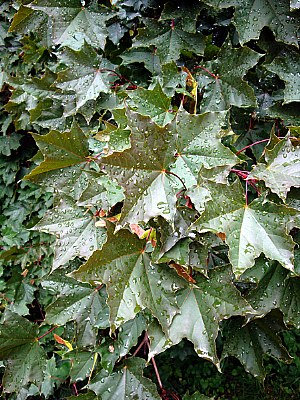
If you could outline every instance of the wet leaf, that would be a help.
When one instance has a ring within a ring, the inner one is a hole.
[[[96,343],[97,332],[97,328],[105,328],[109,326],[109,312],[106,303],[106,294],[104,289],[91,287],[87,284],[83,284],[74,280],[74,279],[63,276],[57,271],[47,278],[43,280],[42,284],[43,288],[48,289],[51,293],[55,293],[57,297],[46,309],[46,321],[50,324],[64,325],[69,321],[76,321],[76,332],[78,345],[82,347],[90,346]]]
[[[61,192],[65,192],[69,195],[77,199],[85,188],[87,184],[87,179],[83,169],[88,165],[86,164],[88,153],[88,142],[82,130],[75,124],[72,125],[72,130],[61,133],[57,131],[51,131],[46,135],[32,134],[44,157],[44,161],[37,167],[28,174],[25,178],[33,182],[41,184]]]
[[[53,263],[53,270],[73,259],[77,256],[87,258],[97,249],[101,248],[106,240],[106,229],[96,226],[97,218],[85,208],[76,206],[76,204],[72,199],[65,196],[64,200],[61,199],[58,206],[48,211],[44,217],[32,229],[57,235],[56,236],[55,251],[55,255]]]
[[[36,383],[40,388],[43,380],[43,372],[45,368],[46,360],[46,355],[44,351],[37,340],[38,332],[38,327],[19,315],[9,311],[5,312],[3,321],[0,326],[0,358],[5,361],[6,366],[3,378],[4,391],[10,393],[15,392],[19,392],[19,390],[30,382]]]
[[[299,102],[300,98],[299,97],[300,85],[299,81],[300,71],[300,55],[295,51],[291,51],[287,53],[284,52],[274,59],[271,64],[266,64],[265,68],[270,71],[277,74],[285,83],[284,98],[284,104],[295,102]]]
[[[247,107],[256,105],[256,98],[253,90],[243,78],[250,69],[255,66],[262,55],[252,50],[247,47],[233,48],[229,45],[225,45],[221,49],[216,60],[210,61],[198,67],[197,81],[200,88],[203,88],[204,92],[203,99],[201,103],[201,111],[221,111],[229,109],[233,105],[239,107]]]
[[[280,141],[272,150],[266,149],[264,155],[266,164],[258,163],[248,177],[256,179],[263,180],[268,187],[275,193],[285,201],[287,194],[290,190],[292,186],[296,187],[300,186],[300,146],[294,146],[289,139]]]
[[[293,325],[299,329],[300,324],[299,311],[299,305],[300,301],[299,294],[300,293],[299,289],[300,281],[298,277],[291,277],[288,271],[280,266],[277,262],[272,262],[267,271],[264,275],[255,289],[251,291],[247,298],[248,301],[256,311],[262,314],[266,314],[273,309],[279,308],[283,313],[283,317],[286,324]]]
[[[72,273],[72,276],[79,280],[87,282],[97,282],[106,283],[108,295],[107,303],[110,309],[110,318],[111,328],[113,331],[118,327],[133,318],[141,310],[148,308],[157,318],[160,322],[164,330],[167,330],[174,316],[178,311],[175,294],[177,290],[183,286],[183,282],[177,276],[176,272],[171,270],[168,266],[164,265],[159,266],[152,263],[149,256],[145,251],[145,240],[140,240],[135,234],[131,234],[128,230],[120,230],[114,235],[112,226],[108,226],[108,240],[101,250],[94,252],[87,262],[81,266],[78,270]]]
[[[120,368],[118,372],[108,375],[101,374],[101,372],[97,375],[95,377],[87,386],[104,400],[119,399],[124,400],[129,398],[133,400],[159,400],[160,398],[157,392],[155,384],[147,378],[143,377],[142,372],[145,366],[145,361],[138,358],[128,359],[123,368]]]
[[[199,276],[196,283],[178,294],[178,304],[180,307],[180,313],[175,316],[170,327],[167,335],[164,335],[155,324],[151,330],[151,325],[148,331],[151,344],[150,349],[149,358],[180,342],[185,337],[194,344],[195,350],[198,356],[212,361],[220,369],[219,360],[217,354],[215,341],[217,337],[219,329],[219,322],[234,315],[242,315],[255,312],[251,307],[241,296],[238,290],[234,287],[228,267],[220,269],[217,269],[209,274],[209,279]]]
[[[177,60],[182,52],[192,52],[198,55],[202,55],[204,51],[204,42],[203,35],[199,33],[190,33],[182,30],[180,26],[170,24],[169,22],[159,22],[149,18],[147,20],[146,27],[140,29],[137,37],[133,44],[133,48],[143,47],[147,47],[151,45],[155,46],[157,49],[156,53],[159,57],[162,64],[166,64],[175,60]]]
[[[208,231],[216,233],[221,232],[225,234],[225,240],[229,247],[229,259],[233,266],[235,274],[239,275],[254,265],[255,258],[264,253],[266,257],[278,261],[286,268],[290,270],[294,270],[293,261],[293,255],[294,243],[290,235],[287,234],[287,228],[291,229],[297,214],[295,210],[286,207],[282,205],[278,205],[265,199],[263,194],[246,207],[244,194],[241,185],[236,180],[234,184],[221,186],[217,185],[211,183],[209,187],[211,194],[212,200],[207,203],[206,209],[197,221],[192,225],[192,229],[196,229],[199,233]]]
[[[235,12],[234,23],[238,31],[240,43],[243,44],[253,39],[258,39],[261,31],[267,25],[274,33],[277,40],[289,44],[293,44],[297,46],[297,39],[298,21],[289,10],[289,5],[288,1],[282,0],[263,0],[258,2],[254,0],[235,0],[231,1],[209,0],[208,3],[215,6],[222,7],[226,7],[235,6]]]
[[[105,23],[111,16],[106,8],[97,6],[84,7],[79,0],[62,0],[58,1],[54,0],[37,0],[28,7],[34,10],[41,11],[48,15],[47,33],[51,40],[51,44],[58,45],[67,46],[75,50],[81,48],[85,42],[96,47],[104,48],[106,42],[107,30]]]
[[[229,356],[234,356],[240,360],[246,371],[263,381],[265,377],[265,371],[263,365],[263,355],[266,353],[276,358],[285,362],[291,362],[292,360],[285,348],[284,348],[278,335],[284,329],[284,325],[282,321],[282,316],[277,313],[271,313],[262,319],[257,319],[243,326],[244,321],[240,318],[236,319],[230,321],[228,326],[227,331],[222,358]]]

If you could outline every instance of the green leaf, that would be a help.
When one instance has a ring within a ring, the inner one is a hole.
[[[159,400],[160,398],[157,392],[155,384],[148,379],[142,376],[142,372],[145,366],[145,361],[138,358],[128,359],[123,368],[113,374],[105,376],[100,372],[91,382],[87,387],[100,396],[102,400],[123,400],[131,398],[135,398],[141,400]]]
[[[299,93],[300,89],[300,81],[299,77],[300,73],[300,55],[295,51],[282,52],[279,56],[275,58],[271,64],[264,64],[265,68],[270,71],[277,74],[285,83],[284,96],[284,104],[300,101]]]
[[[262,195],[247,206],[246,207],[244,194],[241,185],[238,180],[231,185],[217,185],[212,183],[208,186],[211,193],[212,200],[208,202],[205,211],[196,222],[192,225],[192,229],[195,229],[201,233],[209,231],[216,233],[221,232],[225,234],[225,240],[229,247],[229,259],[233,266],[235,274],[239,275],[249,268],[253,266],[256,258],[262,253],[267,257],[271,259],[276,260],[286,268],[293,271],[293,255],[294,243],[290,235],[287,234],[287,228],[291,229],[297,214],[295,210],[286,207],[282,205],[278,205],[265,199]]]
[[[266,374],[263,365],[263,358],[264,354],[268,354],[284,362],[289,362],[293,361],[282,344],[278,334],[280,331],[284,330],[284,325],[280,314],[272,312],[262,319],[257,319],[244,326],[244,322],[241,318],[230,320],[227,329],[227,333],[222,356],[222,359],[229,356],[234,356],[239,359],[246,371],[263,381]]]
[[[266,149],[264,155],[266,164],[258,163],[254,168],[248,178],[263,180],[268,187],[281,198],[285,201],[286,197],[292,186],[296,187],[300,187],[300,150],[299,146],[294,146],[289,138],[281,141],[271,149]]]
[[[132,347],[137,345],[139,337],[140,337],[143,331],[147,329],[147,324],[143,314],[140,313],[133,319],[127,322],[120,327],[118,331],[118,335],[116,339],[107,338],[103,340],[99,347],[97,349],[101,356],[101,365],[104,369],[110,373],[112,372],[116,362],[129,353]]]
[[[204,42],[203,35],[199,33],[190,33],[183,30],[177,25],[173,26],[168,22],[159,22],[153,19],[143,19],[146,26],[145,28],[140,28],[138,35],[133,43],[133,48],[143,47],[147,47],[151,45],[155,46],[157,49],[157,54],[159,57],[162,64],[166,64],[179,59],[181,53],[186,52],[192,52],[198,55],[203,55],[205,43]]]
[[[106,38],[108,32],[105,23],[111,16],[108,9],[98,6],[92,5],[88,7],[83,6],[80,0],[49,0],[35,0],[35,2],[30,4],[28,7],[39,12],[41,11],[48,15],[47,34],[51,39],[52,44],[66,46],[76,50],[80,49],[86,42],[92,46],[104,49]]]
[[[107,287],[108,297],[107,303],[110,309],[110,316],[111,328],[113,331],[118,327],[134,317],[141,310],[148,308],[159,321],[165,331],[167,330],[174,316],[178,311],[175,294],[178,289],[183,286],[183,282],[178,278],[175,272],[165,265],[153,265],[148,255],[145,251],[145,240],[140,240],[136,235],[132,234],[127,230],[120,230],[114,236],[113,231],[113,227],[108,227],[108,240],[101,250],[94,252],[87,262],[81,266],[78,270],[72,273],[72,276],[81,281],[98,282],[105,283]]]
[[[180,307],[180,313],[175,316],[166,337],[156,325],[151,332],[151,325],[148,331],[151,344],[150,348],[149,359],[153,356],[180,342],[184,338],[190,340],[194,345],[195,350],[198,356],[212,361],[219,369],[220,367],[215,344],[219,329],[219,322],[234,315],[242,315],[255,312],[249,304],[241,297],[240,293],[235,287],[232,282],[232,275],[227,267],[211,271],[208,279],[198,276],[196,286],[191,286],[178,294],[178,304]]]
[[[90,207],[91,205],[97,208],[102,210],[107,211],[113,206],[117,203],[122,201],[124,197],[123,189],[114,182],[110,180],[107,176],[96,173],[92,171],[88,174],[89,178],[89,182],[87,187],[82,194],[77,204],[80,206]]]
[[[234,21],[239,37],[240,43],[242,44],[254,39],[258,39],[261,31],[265,27],[269,27],[274,33],[277,40],[289,44],[298,45],[297,35],[298,27],[298,19],[290,13],[288,1],[282,0],[262,0],[258,1],[254,0],[228,0],[230,1],[212,0],[205,1],[213,6],[222,7],[228,7],[235,6],[235,12]]]
[[[106,303],[106,296],[104,291],[99,288],[93,288],[89,285],[80,283],[73,279],[61,275],[61,272],[57,272],[44,279],[41,283],[43,287],[53,293],[58,294],[57,299],[52,302],[46,309],[46,319],[47,323],[52,324],[63,325],[72,320],[76,321],[76,335],[79,346],[85,347],[96,343],[97,332],[97,328],[104,328],[108,327],[108,309]]]
[[[255,66],[262,55],[252,50],[247,47],[233,48],[229,45],[223,45],[216,59],[202,64],[199,70],[197,77],[198,84],[200,88],[204,88],[204,92],[203,99],[200,104],[202,111],[221,111],[229,109],[233,105],[239,107],[248,107],[256,105],[256,98],[253,90],[243,78],[249,70]]]
[[[94,363],[94,359],[95,355],[90,351],[80,351],[74,350],[66,354],[67,358],[71,360],[72,368],[71,366],[70,377],[72,382],[76,382],[85,380],[91,373]]]
[[[296,277],[289,277],[289,272],[283,268],[276,262],[269,262],[270,265],[267,271],[260,281],[257,287],[251,291],[247,298],[252,307],[261,314],[266,314],[273,309],[278,308],[283,312],[283,316],[285,323],[294,325],[298,330],[300,326],[300,320],[298,311],[300,303],[299,292],[300,279]]]
[[[227,122],[227,112],[213,113],[207,113],[196,115],[189,114],[185,110],[181,109],[178,113],[175,120],[169,126],[177,137],[176,151],[177,150],[175,167],[171,169],[184,179],[187,187],[197,184],[199,172],[201,168],[212,169],[212,175],[214,175],[214,167],[216,172],[216,180],[221,181],[227,176],[231,167],[240,161],[230,150],[221,143],[221,138],[227,132],[223,129]],[[221,172],[217,167],[222,167]]]
[[[160,85],[158,84],[151,90],[142,88],[132,91],[128,92],[129,98],[126,102],[129,106],[140,114],[146,116],[150,116],[157,125],[164,126],[171,121],[174,117],[170,109],[171,107],[171,99],[164,94]]]
[[[172,147],[174,140],[172,133],[167,127],[162,128],[157,125],[150,119],[128,110],[128,124],[131,131],[131,148],[121,153],[116,152],[110,156],[101,159],[105,171],[123,187],[125,192],[125,199],[119,224],[121,226],[133,223],[146,222],[151,218],[161,215],[166,219],[170,221],[174,220],[176,198],[175,191],[171,185],[175,178],[164,171],[168,169],[169,164],[174,160],[174,151]]]
[[[73,259],[77,256],[87,258],[97,249],[101,248],[106,240],[106,229],[96,226],[96,219],[91,212],[81,207],[76,206],[76,203],[65,195],[64,199],[60,199],[59,205],[48,211],[42,219],[32,229],[53,234],[55,234],[57,238],[55,245],[55,255],[53,263],[53,270]]]
[[[97,55],[96,51],[91,47],[86,44],[78,51],[66,48],[60,55],[60,61],[68,67],[59,73],[55,84],[67,94],[71,95],[70,101],[66,98],[67,103],[71,101],[71,105],[74,97],[77,104],[75,108],[71,107],[66,104],[65,116],[74,114],[90,100],[96,100],[101,93],[109,93],[110,89],[111,71],[114,70],[114,65],[107,60]]]
[[[174,2],[170,1],[166,3],[160,18],[160,20],[164,20],[181,19],[182,21],[182,25],[185,31],[191,33],[196,33],[197,19],[200,14],[202,10],[203,5],[200,3],[199,5],[199,0],[191,0],[187,3]]]
[[[6,368],[3,378],[4,391],[9,393],[18,392],[24,386],[31,382],[35,383],[40,387],[43,380],[43,372],[45,368],[46,358],[45,352],[40,346],[37,340],[38,331],[38,327],[19,315],[6,310],[2,324],[0,326],[0,359],[6,360],[5,364]]]
[[[202,394],[197,391],[198,392],[193,393],[193,395],[191,395],[185,394],[183,398],[183,400],[213,400],[213,398],[210,398]]]
[[[51,131],[46,135],[42,135],[32,134],[36,142],[44,156],[44,161],[37,167],[24,177],[31,181],[70,195],[77,200],[87,185],[87,178],[84,172],[84,168],[87,168],[88,146],[88,142],[82,130],[74,123],[71,130],[61,133],[57,131]]]

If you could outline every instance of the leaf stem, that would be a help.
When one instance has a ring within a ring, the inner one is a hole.
[[[215,74],[211,72],[206,68],[200,65],[193,68],[196,69],[201,69],[208,73],[211,76],[215,79],[217,80],[221,77],[220,76]]]
[[[251,147],[261,143],[266,142],[270,140],[270,138],[266,138],[268,139],[263,139],[255,142],[249,145],[248,145],[236,152],[236,155],[240,154],[240,153],[249,148],[251,148]],[[285,137],[278,137],[278,139],[285,139]],[[289,138],[292,139],[292,138],[293,137]]]
[[[187,190],[187,188],[183,180],[176,174],[172,172],[167,170],[163,170],[163,172],[165,172],[167,174],[175,176],[178,180],[179,179],[183,186],[185,191]]]
[[[160,390],[163,392],[164,390],[160,376],[156,363],[154,357],[153,358],[152,356],[151,361],[153,365],[156,376]],[[145,335],[146,343],[148,347],[149,350],[150,348],[149,338],[147,332],[145,332]]]
[[[56,325],[53,327],[45,333],[37,338],[37,341],[41,340],[41,339],[50,333],[57,328],[58,328],[58,325]]]

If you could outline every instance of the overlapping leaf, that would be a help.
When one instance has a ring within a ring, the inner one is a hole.
[[[87,185],[87,178],[84,172],[84,168],[88,168],[86,163],[88,155],[88,141],[82,131],[75,123],[70,130],[62,133],[55,131],[51,131],[46,135],[42,135],[32,134],[44,157],[44,161],[26,176],[26,179],[36,182],[60,192],[64,192],[73,197],[77,200]]]
[[[204,38],[202,34],[198,33],[197,34],[186,32],[176,25],[174,26],[168,22],[159,22],[152,19],[147,19],[145,28],[141,28],[137,37],[133,44],[133,47],[147,47],[151,45],[155,46],[157,49],[157,54],[159,57],[162,64],[164,64],[178,60],[182,52],[192,52],[198,55],[202,55],[204,51]]]
[[[234,184],[221,186],[210,184],[210,188],[212,200],[208,202],[205,212],[200,217],[191,227],[201,232],[205,232],[210,231],[216,233],[221,232],[225,234],[225,240],[229,247],[229,258],[233,266],[235,274],[239,275],[252,266],[256,257],[263,253],[270,259],[276,260],[288,269],[293,270],[293,255],[294,243],[291,237],[287,233],[287,228],[291,229],[295,218],[298,213],[294,210],[274,203],[267,200],[262,195],[246,207],[244,194],[240,184],[237,180]]]
[[[300,88],[299,78],[300,72],[300,55],[295,51],[290,51],[288,52],[284,52],[274,59],[271,64],[266,64],[265,68],[272,72],[277,74],[285,83],[284,98],[284,104],[300,101],[300,94],[299,96]]]
[[[77,50],[83,46],[85,41],[91,45],[104,49],[108,32],[105,23],[111,16],[108,9],[93,5],[89,7],[85,7],[80,0],[50,0],[37,0],[28,6],[32,9],[47,14],[49,19],[47,25],[47,36],[49,36],[53,45],[59,44]],[[18,19],[18,15],[16,15],[15,19]]]
[[[235,319],[229,322],[228,331],[223,351],[222,358],[229,356],[235,356],[241,362],[245,369],[253,375],[263,381],[265,377],[265,371],[263,365],[263,355],[267,353],[285,362],[291,362],[292,360],[285,348],[284,348],[278,335],[284,329],[284,325],[282,322],[282,317],[277,313],[271,313],[262,319],[257,319],[243,326],[243,319]]]
[[[6,392],[10,393],[14,392],[17,393],[30,382],[36,383],[40,388],[43,381],[43,372],[45,368],[46,360],[46,355],[44,351],[40,346],[37,340],[38,332],[38,327],[19,315],[9,311],[6,311],[3,322],[0,326],[0,358],[6,361],[6,367],[3,379],[3,383]]]
[[[282,0],[263,0],[259,1],[253,0],[231,0],[227,1],[217,0],[207,0],[206,2],[214,6],[221,7],[228,7],[235,6],[235,10],[234,23],[237,29],[239,35],[239,39],[242,44],[254,39],[258,39],[262,29],[267,26],[273,31],[277,40],[290,44],[298,45],[297,34],[299,21],[296,16],[290,13],[288,1]]]
[[[178,303],[180,307],[180,313],[174,317],[167,336],[164,336],[157,324],[149,328],[149,335],[151,343],[149,357],[159,353],[178,343],[184,338],[190,340],[194,345],[196,353],[201,357],[209,360],[215,363],[219,369],[220,368],[215,341],[217,337],[219,329],[219,322],[234,315],[244,315],[247,313],[255,313],[251,306],[242,298],[239,292],[232,283],[232,278],[227,267],[210,272],[209,279],[198,277],[196,285],[185,289],[178,297]]]
[[[59,273],[52,274],[42,282],[42,286],[58,296],[56,300],[49,305],[46,309],[46,321],[50,324],[54,324],[63,325],[70,321],[76,321],[76,330],[78,345],[83,347],[90,346],[96,343],[97,332],[97,328],[106,328],[109,324],[109,315],[106,303],[106,297],[105,290],[98,288],[91,288],[89,285],[80,283],[71,278],[63,276]]]
[[[150,116],[157,125],[164,126],[174,118],[174,115],[172,115],[171,104],[171,99],[164,94],[159,84],[158,84],[151,90],[147,90],[142,88],[134,91],[129,92],[129,98],[127,101],[128,105],[142,115]]]
[[[142,372],[145,366],[145,361],[141,359],[136,358],[127,360],[123,368],[113,374],[106,376],[100,372],[87,386],[104,400],[118,399],[123,400],[130,398],[135,398],[141,400],[159,400],[160,398],[157,392],[155,384],[147,378],[143,377]]]
[[[162,128],[155,124],[151,119],[129,111],[128,114],[128,124],[131,130],[131,148],[121,153],[115,153],[108,157],[102,158],[102,162],[106,171],[114,179],[124,188],[126,197],[122,211],[122,216],[119,224],[123,226],[127,223],[138,223],[142,221],[146,222],[151,218],[160,215],[170,221],[174,220],[176,197],[176,193],[171,184],[176,179],[165,172],[168,168],[170,163],[174,160],[174,148],[175,138],[167,127]]]
[[[196,115],[190,114],[183,110],[180,110],[170,127],[177,135],[176,153],[177,160],[174,169],[171,169],[184,179],[187,187],[197,184],[199,172],[202,167],[209,169],[216,170],[216,175],[215,179],[219,180],[228,174],[231,167],[240,161],[230,149],[225,147],[221,142],[221,138],[225,133],[223,128],[227,123],[227,112],[211,113],[207,113]]]
[[[300,280],[296,277],[289,277],[289,272],[283,268],[276,262],[271,262],[271,264],[265,275],[263,276],[258,285],[247,297],[247,299],[254,309],[261,313],[267,314],[269,312],[273,309],[278,308],[283,312],[283,317],[286,324],[294,326],[299,329],[300,323],[299,313],[298,313],[300,302],[299,293],[300,295]]]
[[[61,53],[60,58],[61,62],[65,64],[68,68],[59,73],[56,83],[56,86],[61,89],[67,94],[71,95],[70,99],[66,98],[65,102],[70,104],[74,98],[76,102],[76,108],[66,104],[65,116],[74,114],[85,105],[88,101],[97,99],[101,93],[110,93],[110,76],[115,66],[107,60],[97,55],[96,51],[91,47],[85,44],[81,50],[77,51],[70,49],[66,49]]]
[[[108,240],[101,250],[94,252],[87,262],[76,271],[72,273],[72,276],[79,280],[87,282],[96,282],[105,283],[107,287],[108,298],[107,303],[110,309],[110,315],[111,329],[114,330],[127,321],[134,318],[139,311],[148,308],[159,321],[166,332],[174,316],[179,310],[177,306],[175,292],[184,285],[178,276],[168,267],[164,265],[159,266],[152,263],[149,256],[145,251],[145,240],[140,240],[136,235],[132,234],[127,230],[120,230],[114,236],[113,231],[113,227],[110,226],[108,230]]]
[[[49,210],[39,223],[35,225],[34,229],[56,235],[55,254],[53,265],[53,270],[73,259],[77,256],[87,258],[97,249],[101,248],[106,239],[106,229],[96,226],[96,219],[91,212],[82,207],[78,207],[72,199],[65,196],[58,206],[51,210]]]
[[[245,46],[240,48],[232,48],[228,45],[223,45],[216,60],[210,61],[201,65],[197,78],[200,88],[204,88],[204,95],[201,103],[202,111],[220,111],[228,109],[233,105],[239,107],[247,107],[256,105],[256,99],[253,90],[243,78],[250,68],[255,66],[262,55]]]
[[[265,158],[266,164],[260,163],[257,164],[249,176],[251,178],[263,180],[268,187],[275,193],[284,200],[285,200],[288,193],[292,186],[296,187],[300,187],[300,150],[299,146],[294,146],[289,139],[280,141],[272,150],[266,149],[265,152]]]

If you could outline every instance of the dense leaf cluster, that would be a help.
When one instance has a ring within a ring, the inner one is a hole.
[[[3,391],[8,398],[52,397],[63,382],[68,381],[76,396],[83,399],[140,399],[179,398],[174,392],[165,389],[157,371],[153,382],[142,375],[146,363],[151,361],[156,371],[155,356],[188,339],[199,357],[212,362],[220,372],[227,357],[236,357],[248,372],[263,381],[266,374],[263,361],[266,354],[288,363],[293,360],[282,344],[279,334],[288,328],[299,328],[299,266],[300,104],[299,2],[284,0],[183,1],[135,0],[61,0],[7,1],[1,3],[0,49],[1,123],[1,217],[3,285],[3,312],[0,328],[0,359],[4,360]],[[203,399],[202,395],[185,393],[184,399]],[[33,156],[33,138],[40,151]]]

